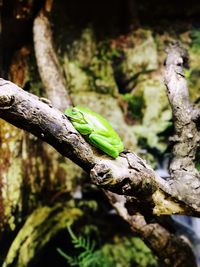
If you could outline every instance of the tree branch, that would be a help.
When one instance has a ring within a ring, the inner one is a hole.
[[[177,266],[186,267],[190,266],[192,267],[197,266],[195,258],[190,246],[188,240],[182,236],[170,233],[170,231],[165,228],[160,224],[156,221],[152,222],[151,221],[147,222],[142,214],[137,214],[131,215],[127,212],[126,205],[126,199],[122,196],[107,191],[105,193],[109,199],[112,204],[118,212],[122,218],[129,222],[132,230],[144,240],[144,241],[155,253],[163,262],[163,266],[167,266],[170,267],[174,266],[179,267]]]
[[[168,98],[172,109],[174,120],[175,130],[175,134],[171,140],[174,143],[173,148],[173,159],[170,165],[170,172],[171,178],[170,182],[173,189],[179,195],[179,199],[185,201],[194,207],[196,206],[200,207],[200,174],[195,167],[195,159],[198,147],[200,146],[200,133],[197,124],[199,111],[195,109],[191,103],[190,104],[188,89],[186,80],[184,76],[184,67],[187,67],[188,59],[188,55],[185,49],[180,46],[178,42],[168,47],[167,54],[165,76],[165,81],[167,89]]]
[[[28,131],[51,145],[64,156],[69,158],[89,173],[92,179],[93,183],[107,190],[126,196],[127,203],[131,204],[132,210],[136,211],[140,210],[144,215],[147,214],[192,214],[198,216],[200,211],[200,207],[193,208],[175,198],[168,184],[161,178],[147,165],[145,161],[141,159],[131,152],[124,152],[115,160],[103,154],[98,150],[87,143],[84,139],[74,128],[63,113],[53,108],[36,96],[26,92],[12,83],[1,79],[0,82],[0,117],[18,127]]]
[[[38,67],[41,78],[46,90],[48,98],[51,99],[52,104],[57,107],[63,111],[69,106],[73,104],[67,90],[66,84],[64,78],[57,56],[54,50],[52,36],[51,26],[46,12],[43,9],[35,19],[34,22],[33,32],[35,53]],[[46,6],[45,6],[47,10],[51,9],[51,5],[52,5],[51,1],[46,1]]]

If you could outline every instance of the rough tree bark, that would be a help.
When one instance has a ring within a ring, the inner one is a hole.
[[[171,140],[174,143],[173,148],[173,159],[170,165],[170,181],[171,186],[177,193],[179,199],[185,201],[194,207],[200,207],[200,201],[199,197],[200,193],[200,174],[195,167],[195,159],[197,151],[200,145],[200,133],[197,124],[197,114],[199,114],[199,110],[190,103],[187,83],[184,76],[184,67],[187,67],[188,59],[188,55],[186,50],[180,47],[179,43],[175,43],[168,48],[168,56],[166,62],[165,81],[167,88],[167,93],[173,114],[175,130],[175,134]]]

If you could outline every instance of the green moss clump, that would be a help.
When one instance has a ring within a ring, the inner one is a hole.
[[[34,94],[40,97],[47,97],[46,93],[44,89],[44,85],[43,85],[39,74],[36,60],[35,55],[34,53],[30,53],[29,57],[28,58],[28,71],[26,80],[27,80],[25,84],[24,89],[29,91]]]
[[[112,242],[106,242],[103,246],[99,246],[94,240],[90,238],[90,234],[77,236],[69,226],[68,230],[72,245],[73,249],[69,249],[70,254],[59,248],[57,250],[61,256],[63,256],[69,265],[69,266],[86,267],[114,267],[112,266],[121,267],[129,267],[133,266],[144,267],[153,267],[157,266],[157,258],[153,255],[151,251],[144,243],[139,237],[125,237],[115,236]]]
[[[189,82],[189,91],[191,100],[194,102],[198,99],[200,92],[200,80],[199,75],[200,71],[199,67],[200,55],[200,29],[194,29],[189,33],[190,41],[189,51],[190,59],[190,70],[186,70],[185,75],[186,73],[186,77]]]
[[[107,263],[103,266],[108,267],[116,266],[119,267],[129,267],[133,266],[142,267],[150,267],[157,266],[157,262],[156,258],[147,247],[141,239],[136,237],[129,238],[118,239],[114,244],[107,244],[102,247],[101,252],[102,256],[101,258]]]
[[[64,250],[58,249],[59,254],[64,257],[69,265],[69,266],[86,267],[110,267],[114,266],[121,267],[129,267],[133,266],[140,267],[153,267],[157,266],[157,261],[156,257],[152,254],[151,250],[147,247],[141,239],[137,237],[127,238],[129,237],[122,237],[116,236],[112,243],[105,243],[102,247],[98,248],[98,244],[88,236],[77,236],[68,226],[68,230],[75,253],[72,255],[67,254]]]
[[[8,251],[7,256],[3,264],[3,267],[9,267],[13,266],[24,267],[29,266],[34,263],[36,256],[38,252],[43,250],[44,248],[53,237],[62,230],[76,221],[83,215],[82,211],[77,208],[72,208],[64,207],[60,204],[55,204],[53,207],[47,206],[40,207],[33,211],[33,212],[27,219],[25,223],[18,233]]]
[[[200,53],[200,29],[195,29],[190,32],[190,37],[192,41],[191,46],[191,50],[192,48],[193,52],[198,53]]]
[[[195,166],[198,171],[200,171],[200,149],[199,149],[196,154],[195,165]]]
[[[128,109],[129,113],[133,118],[133,119],[141,121],[143,116],[142,107],[143,109],[144,103],[143,94],[141,93],[138,95],[133,95],[128,93],[123,96],[123,97],[126,102],[127,100],[128,105]]]
[[[133,130],[134,134],[136,135],[138,139],[145,138],[149,147],[154,148],[162,152],[166,149],[167,145],[163,138],[162,134],[170,127],[172,123],[171,120],[172,116],[163,84],[160,83],[160,81],[155,79],[156,80],[146,81],[140,84],[141,88],[142,89],[138,90],[143,92],[144,106],[142,110],[144,114],[141,125],[134,125]]]

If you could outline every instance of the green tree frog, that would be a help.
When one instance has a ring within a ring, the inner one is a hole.
[[[118,135],[106,119],[89,109],[79,106],[71,107],[65,110],[65,114],[70,120],[75,128],[83,135],[85,135],[89,143],[100,149],[111,157],[116,158],[118,157],[119,153],[123,151],[124,147],[122,141]]]

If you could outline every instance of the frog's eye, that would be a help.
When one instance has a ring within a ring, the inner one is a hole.
[[[73,115],[76,115],[77,113],[76,109],[72,108],[72,111],[71,111]]]
[[[79,120],[79,121],[83,119],[84,117],[82,113],[75,108],[72,108],[71,111],[71,115],[74,120]]]

